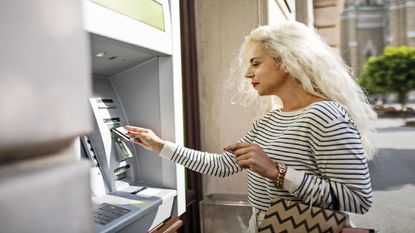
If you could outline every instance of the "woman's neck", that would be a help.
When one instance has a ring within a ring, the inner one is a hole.
[[[278,97],[282,98],[281,99],[283,104],[283,108],[281,110],[286,112],[295,111],[303,108],[310,105],[311,104],[318,101],[324,100],[324,98],[317,96],[314,95],[307,92],[301,87],[299,85],[295,87],[297,88],[293,88],[288,91],[284,94]]]

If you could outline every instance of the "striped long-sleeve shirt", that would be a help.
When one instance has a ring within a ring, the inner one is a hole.
[[[362,214],[368,211],[372,202],[372,191],[366,156],[362,146],[360,135],[344,108],[334,101],[319,101],[299,111],[287,112],[275,110],[268,113],[254,123],[251,130],[239,141],[258,144],[273,161],[285,164],[287,168],[283,189],[277,189],[272,181],[248,169],[248,201],[255,207],[261,210],[266,210],[275,195],[288,199],[301,200],[316,206],[329,207],[333,206],[330,185],[339,202],[340,210]],[[228,176],[243,170],[237,163],[234,155],[230,153],[217,154],[198,151],[186,148],[167,141],[160,155],[181,164],[188,168],[204,174],[222,177]]]

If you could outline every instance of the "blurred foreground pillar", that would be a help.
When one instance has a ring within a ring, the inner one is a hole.
[[[34,1],[26,0],[21,1],[3,0],[0,3],[0,50],[2,54],[0,61],[0,232],[14,233],[35,232],[92,232],[92,226],[89,179],[89,165],[78,161],[74,144],[76,137],[88,133],[91,129],[87,99],[91,93],[87,36],[83,29],[81,1],[53,0]]]

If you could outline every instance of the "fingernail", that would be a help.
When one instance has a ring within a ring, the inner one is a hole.
[[[129,130],[127,133],[128,134],[130,134],[128,135],[132,134]]]

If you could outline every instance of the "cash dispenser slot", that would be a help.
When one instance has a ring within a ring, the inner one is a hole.
[[[133,157],[133,154],[128,146],[124,140],[122,140],[126,138],[119,137],[121,136],[115,132],[116,128],[120,127],[121,125],[121,121],[120,117],[112,117],[108,118],[104,118],[102,119],[103,121],[107,126],[111,134],[111,137],[114,143],[114,145],[116,152],[116,157],[119,162],[120,162],[124,161]],[[103,101],[103,100],[99,99],[102,101],[97,101],[97,103],[99,103]],[[120,175],[117,179],[122,179]],[[112,101],[111,99],[107,99],[107,101]],[[98,109],[100,109],[100,105],[98,105]]]
[[[126,144],[127,143],[123,140],[119,138],[115,139],[115,145],[117,153],[117,158],[119,162],[124,161],[133,157],[133,155],[131,151]]]
[[[115,102],[111,99],[97,99],[97,102],[102,103],[113,103]]]
[[[115,109],[117,108],[112,99],[96,99],[96,101],[98,104],[98,109]]]
[[[126,176],[127,172],[127,169],[131,168],[130,167],[130,166],[128,163],[127,165],[114,169],[114,174],[115,180],[120,180],[126,177],[127,175]]]
[[[120,119],[119,117],[115,117],[113,118],[104,118],[103,121],[104,123],[109,124],[119,124],[120,123]],[[118,127],[120,125],[116,126]]]

